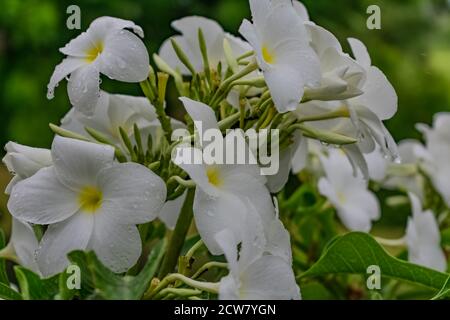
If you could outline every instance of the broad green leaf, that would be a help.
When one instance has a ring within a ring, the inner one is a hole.
[[[445,283],[441,289],[432,299],[432,300],[436,300],[447,297],[450,295],[450,274]]]
[[[6,271],[6,264],[5,260],[0,258],[0,284],[5,284],[8,286],[9,286],[9,282]],[[0,227],[0,250],[4,248],[6,244],[4,234],[2,229]]]
[[[68,255],[71,262],[76,264],[80,267],[81,273],[81,286],[83,290],[91,292],[90,298],[98,299],[119,300],[133,300],[140,299],[146,290],[151,280],[154,276],[161,261],[165,246],[165,241],[160,241],[151,252],[149,256],[146,264],[140,273],[135,277],[127,275],[123,276],[114,273],[106,267],[99,261],[94,252],[90,252],[76,251],[72,252]]]
[[[367,275],[367,268],[372,265],[380,266],[381,276],[399,279],[431,288],[441,290],[450,275],[407,262],[403,261],[391,256],[368,234],[357,232],[353,232],[337,238],[329,245],[319,260],[308,270],[299,277],[302,278],[333,274],[347,273]]]
[[[17,280],[19,285],[20,291],[22,295],[25,300],[49,300],[53,299],[57,294],[59,289],[58,285],[59,275],[56,275],[50,278],[45,279],[41,279],[40,276],[29,270],[19,266],[15,266],[14,268]]]
[[[0,283],[0,299],[9,300],[21,300],[23,299],[21,295],[8,286],[2,283]]]

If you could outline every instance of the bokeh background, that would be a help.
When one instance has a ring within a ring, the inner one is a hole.
[[[145,42],[150,53],[157,51],[162,41],[174,33],[170,26],[172,20],[188,15],[201,15],[218,20],[228,32],[236,33],[243,18],[250,16],[247,0],[149,0],[145,1],[115,0],[89,0],[78,1],[56,0],[0,0],[0,145],[10,140],[37,147],[50,147],[52,136],[47,123],[56,123],[70,108],[64,82],[60,85],[53,100],[46,100],[46,86],[55,66],[64,57],[57,50],[79,34],[81,30],[68,30],[66,26],[67,6],[77,4],[81,9],[82,31],[97,17],[107,15],[133,20],[145,30]],[[399,109],[397,115],[386,124],[397,140],[420,137],[413,126],[418,122],[430,123],[434,113],[441,111],[450,111],[450,0],[341,0],[337,1],[321,0],[304,0],[312,20],[330,30],[341,40],[344,48],[349,49],[345,39],[349,37],[357,37],[366,44],[372,57],[372,62],[384,71],[396,89],[399,97]],[[114,82],[104,78],[101,88],[115,93],[140,94],[139,85]],[[381,7],[382,30],[370,30],[366,28],[367,6],[375,4]],[[8,224],[6,212],[6,197],[0,194],[0,227]],[[0,166],[0,186],[1,192],[10,178],[4,167]],[[1,147],[0,158],[5,154]]]

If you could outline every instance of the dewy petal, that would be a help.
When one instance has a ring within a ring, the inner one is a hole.
[[[127,82],[140,82],[147,79],[150,70],[149,63],[149,57],[147,49],[141,40],[134,34],[126,30],[120,30],[109,35],[104,41],[104,48],[97,60],[99,64],[99,71],[112,79]]]
[[[53,167],[48,167],[40,170],[33,176],[18,183],[13,188],[8,204],[8,208],[10,212],[15,218],[32,223],[45,225],[63,221],[78,211],[79,207],[76,193],[69,189],[58,180],[56,173]]]
[[[218,197],[213,197],[207,194],[199,188],[197,188],[195,194],[193,210],[196,226],[201,237],[210,252],[215,255],[223,254],[223,250],[215,238],[215,235],[222,230],[229,229],[234,234],[236,241],[240,242],[243,235],[242,225],[247,211],[245,204],[235,195],[223,192]]]
[[[176,155],[174,161],[176,165],[177,165],[189,174],[190,178],[195,182],[197,186],[205,192],[213,196],[218,196],[218,191],[216,187],[210,183],[207,174],[207,166],[203,163],[202,156],[202,152],[199,148],[185,147],[180,147],[175,149]],[[195,164],[193,160],[198,159],[201,161],[200,164]],[[220,168],[223,166],[216,166],[216,168]]]
[[[75,250],[85,250],[92,235],[94,216],[81,213],[77,213],[68,219],[59,223],[50,225],[44,235],[40,243],[40,248],[37,252],[37,261],[41,272],[46,277],[56,274],[63,271],[68,266],[69,262],[67,254]]]
[[[36,261],[35,260],[35,253],[38,248],[38,241],[32,227],[27,223],[13,218],[12,223],[12,230],[10,242],[12,245],[20,263],[23,266],[30,269],[35,272],[39,273],[39,269]]]
[[[70,57],[79,58],[86,58],[88,55],[88,53],[96,43],[92,36],[89,30],[80,34],[80,35],[73,39],[62,48],[60,48],[60,52]]]
[[[86,65],[86,61],[84,59],[80,58],[69,57],[64,59],[61,63],[56,66],[54,71],[47,86],[47,99],[53,99],[54,95],[54,91],[60,82],[70,74],[76,70]]]
[[[87,115],[92,115],[100,95],[100,89],[99,85],[100,77],[97,64],[98,63],[94,62],[83,66],[72,72],[68,82],[68,93],[70,101],[74,108]]]
[[[142,251],[142,244],[138,229],[135,225],[121,225],[112,220],[106,215],[99,214],[94,216],[94,229],[91,240],[88,248],[93,249],[102,263],[114,272],[119,273],[125,272],[134,265],[135,265]]]
[[[130,29],[140,37],[142,38],[144,37],[144,33],[141,27],[137,25],[132,21],[113,17],[103,16],[105,17],[100,17],[94,20],[90,25],[88,29],[89,32],[95,40],[101,40],[106,38],[110,34],[116,31],[121,30],[126,28]]]
[[[93,186],[96,181],[96,177],[100,170],[108,166],[112,165],[114,158],[114,149],[109,146],[67,138],[56,136],[52,145],[52,154],[54,166],[59,180],[70,188],[76,188],[80,187]]]
[[[241,275],[240,298],[247,300],[283,300],[300,299],[300,291],[296,283],[294,275],[291,266],[285,262],[282,258],[268,255],[269,256],[264,256],[256,261],[245,270]]]
[[[174,200],[170,200],[165,203],[160,211],[158,216],[160,220],[164,222],[164,223],[168,229],[172,230],[175,228],[176,224],[177,221],[181,211],[182,206],[186,197],[187,192],[184,192],[182,196],[179,197]]]
[[[231,275],[236,279],[239,277],[238,254],[237,248],[238,242],[235,237],[234,233],[228,229],[224,229],[215,235],[215,239],[224,254],[227,261],[229,270]]]
[[[115,164],[100,171],[97,177],[97,182],[103,196],[102,211],[118,224],[140,224],[148,222],[156,218],[164,203],[166,198],[166,186],[162,179],[147,168],[139,164],[133,163],[124,163],[120,164]]]
[[[288,65],[282,65],[266,71],[264,74],[265,79],[271,93],[273,101],[278,112],[283,113],[296,110],[304,92],[303,86],[306,84],[298,73]]]

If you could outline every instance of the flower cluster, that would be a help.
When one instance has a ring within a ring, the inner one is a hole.
[[[144,248],[149,248],[162,237],[149,232],[149,226],[164,224],[170,236],[158,274],[147,291],[146,298],[187,296],[207,292],[221,299],[301,299],[294,269],[290,238],[297,238],[297,231],[283,211],[287,207],[285,196],[289,177],[306,176],[320,197],[326,199],[322,209],[334,208],[343,227],[351,231],[370,232],[374,221],[381,217],[381,205],[371,186],[407,191],[413,210],[403,242],[409,248],[409,261],[445,271],[446,262],[440,243],[439,225],[425,192],[427,182],[442,199],[444,208],[450,207],[449,164],[450,148],[449,115],[438,115],[433,128],[420,127],[425,136],[426,146],[408,140],[397,145],[383,123],[397,112],[397,95],[385,75],[373,65],[366,47],[358,39],[348,39],[353,55],[345,53],[336,37],[329,31],[311,21],[305,8],[296,0],[250,0],[252,20],[244,20],[238,31],[243,38],[227,33],[217,22],[201,17],[186,17],[171,23],[178,33],[163,43],[158,54],[152,54],[153,67],[143,41],[143,29],[132,22],[110,17],[101,17],[92,22],[88,29],[59,50],[67,57],[56,67],[48,85],[48,97],[52,98],[58,83],[66,79],[69,99],[73,107],[58,125],[50,125],[56,136],[50,150],[27,147],[11,142],[6,145],[7,156],[2,160],[15,176],[5,191],[10,195],[8,208],[14,219],[12,238],[2,253],[45,277],[61,273],[69,264],[68,254],[75,250],[93,251],[102,263],[114,272],[123,273],[136,266]],[[191,141],[203,128],[219,131],[223,153],[251,151],[256,157],[264,152],[263,141],[255,145],[247,138],[239,150],[233,142],[235,132],[275,130],[279,151],[279,170],[275,175],[261,176],[260,163],[185,163],[178,158],[183,151],[195,156],[210,148],[211,140]],[[192,273],[192,258],[204,245],[212,264],[229,270],[228,274],[218,273],[217,283],[197,280],[203,267]],[[113,94],[100,90],[101,74],[118,81],[139,83],[145,96],[141,97]],[[174,83],[186,115],[184,119],[174,119],[166,106],[166,90],[169,79]],[[183,256],[181,250],[187,236],[198,233],[198,242]],[[181,291],[179,282],[201,291]],[[44,233],[38,240],[36,227]],[[173,290],[165,294],[168,285]]]

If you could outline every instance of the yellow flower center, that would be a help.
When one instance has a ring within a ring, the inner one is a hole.
[[[209,167],[206,171],[207,176],[210,183],[218,188],[223,182],[219,172],[218,168],[214,167]]]
[[[91,186],[87,186],[80,191],[78,198],[79,203],[82,210],[86,212],[93,213],[94,213],[101,207],[103,196],[102,192],[96,187]]]
[[[275,63],[276,58],[274,53],[265,45],[263,45],[262,48],[262,53],[263,59],[264,59],[266,63],[271,64]]]
[[[102,42],[97,42],[99,43],[95,43],[91,48],[86,51],[86,55],[85,59],[86,59],[88,63],[92,63],[103,51],[104,47]]]

